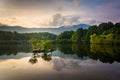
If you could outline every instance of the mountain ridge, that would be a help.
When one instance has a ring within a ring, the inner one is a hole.
[[[60,34],[62,32],[67,31],[71,31],[71,30],[75,31],[79,28],[81,28],[86,29],[90,26],[86,24],[78,24],[78,25],[64,26],[62,26],[58,28],[27,28],[19,26],[12,26],[4,25],[0,25],[0,30],[3,31],[13,31],[11,32],[15,31],[19,33],[34,33],[37,32],[35,33],[40,32],[47,32],[56,34]]]

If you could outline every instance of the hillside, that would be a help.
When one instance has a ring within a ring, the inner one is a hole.
[[[19,33],[29,33],[42,32],[47,32],[56,34],[60,34],[62,32],[67,31],[71,31],[71,30],[75,31],[79,28],[88,29],[89,25],[85,24],[79,24],[79,25],[65,26],[64,26],[57,28],[27,28],[19,26],[10,26],[4,25],[0,25],[0,30],[3,31],[17,31]]]

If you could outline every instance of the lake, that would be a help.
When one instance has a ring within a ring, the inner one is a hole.
[[[1,44],[0,47],[0,80],[120,80],[120,46],[116,45],[99,45],[93,44],[89,45],[85,44],[57,44],[53,46],[53,50],[54,49],[52,52],[44,53],[32,53],[32,49],[29,45],[25,44],[24,45],[20,44]]]

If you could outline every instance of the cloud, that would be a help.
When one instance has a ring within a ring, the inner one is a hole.
[[[74,6],[79,7],[80,5],[80,0],[73,0],[73,2]]]
[[[45,26],[47,27],[50,26],[56,27],[61,26],[74,25],[82,23],[94,25],[92,24],[98,24],[102,22],[110,21],[115,22],[119,22],[120,20],[120,4],[119,6],[120,1],[118,0],[93,0],[93,2],[92,2],[89,0],[0,0],[0,22],[4,22],[4,24],[8,24],[24,26],[38,26],[36,27]],[[14,15],[16,19],[13,20],[12,18]]]
[[[79,24],[79,21],[80,17],[79,16],[71,15],[63,16],[62,14],[58,13],[49,18],[45,20],[40,23],[39,24],[43,26],[51,26],[56,27],[67,26],[72,25]]]
[[[84,6],[82,3],[82,5],[84,8],[86,13],[89,13],[86,15],[87,16],[83,18],[88,18],[86,17],[91,18],[92,18],[92,19],[97,21],[97,19],[99,23],[99,21],[103,22],[110,21],[116,22],[120,21],[120,4],[119,6],[120,1],[118,0],[108,0],[104,1],[100,0],[94,2],[90,2],[87,0],[86,1],[86,5],[84,2]],[[83,2],[84,0],[81,1]]]
[[[119,6],[120,1],[118,0],[104,0],[106,1],[102,0],[93,0],[93,2],[92,2],[89,0],[80,0],[80,6],[77,10],[76,12],[79,14],[80,14],[81,17],[86,20],[90,20],[88,19],[94,20],[90,23],[97,22],[95,23],[104,22],[110,21],[115,22],[119,22],[120,20],[120,4]],[[85,14],[81,14],[82,12]]]
[[[2,5],[3,3],[5,8],[13,9],[17,9],[15,10],[20,9],[27,9],[25,10],[29,9],[34,10],[32,9],[40,10],[44,10],[53,9],[53,6],[55,6],[56,2],[57,1],[59,0],[3,0],[2,3]],[[54,8],[55,10],[55,7]]]
[[[4,0],[4,4],[5,3],[9,5],[22,6],[20,7],[24,6],[28,6],[29,5],[30,6],[35,5],[39,3],[40,4],[45,4],[52,3],[50,2],[54,0]]]
[[[53,20],[48,21],[48,24],[46,25],[53,26],[59,26],[57,27],[64,26],[69,26],[71,25],[84,24],[82,23],[91,25],[94,24],[98,24],[102,21],[91,19],[93,18],[86,18],[82,17],[79,15],[68,15],[64,16],[60,14],[55,14],[51,19]]]
[[[58,5],[57,7],[56,5],[56,11],[62,11],[63,8],[62,5]]]
[[[56,14],[52,17],[52,21],[48,24],[51,26],[63,26],[65,21],[65,18],[60,14]]]

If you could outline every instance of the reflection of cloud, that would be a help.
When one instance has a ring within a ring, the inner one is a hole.
[[[34,65],[29,64],[28,61],[31,58],[29,57],[25,57],[20,59],[15,59],[3,60],[3,62],[0,62],[0,80],[75,80],[87,80],[91,79],[93,80],[102,79],[102,80],[106,79],[110,80],[114,78],[115,79],[119,79],[118,73],[119,74],[120,74],[119,67],[119,63],[111,64],[113,65],[107,64],[97,64],[93,62],[97,62],[89,59],[84,61],[80,61],[80,60],[64,58],[65,59],[58,57],[53,57],[53,61],[49,62],[47,62],[40,58],[39,61],[39,63]],[[52,67],[49,67],[54,64],[54,66],[56,65],[54,61],[54,59],[61,64],[64,63],[64,65],[65,66],[61,67],[61,71],[63,69],[67,69],[69,70],[64,70],[60,72],[55,71]],[[79,66],[76,68],[75,64]],[[71,60],[71,64],[70,62]],[[109,74],[108,72],[109,70]],[[72,66],[73,65],[75,66]],[[92,75],[94,76],[91,76]]]
[[[64,61],[61,59],[57,60],[59,59],[55,59],[53,60],[52,61],[54,66],[53,66],[55,70],[60,71],[61,71],[61,70],[65,65]]]
[[[81,61],[77,60],[69,59],[65,59],[57,57],[53,58],[51,62],[53,63],[53,68],[58,71],[61,71],[63,69],[71,69],[69,70],[74,69],[79,69],[80,67],[80,65],[79,65]]]
[[[53,68],[58,71],[65,70],[65,69],[68,70],[79,70],[81,66],[82,67],[84,65],[91,65],[96,64],[96,61],[88,59],[86,60],[72,59],[67,58],[53,57],[52,61],[50,62],[53,63]]]

